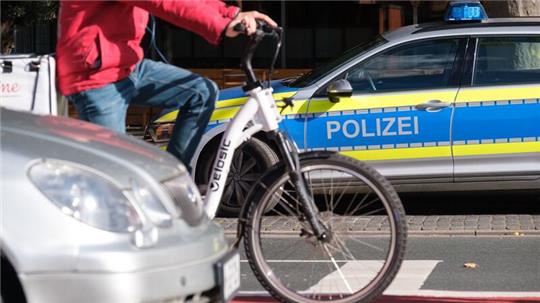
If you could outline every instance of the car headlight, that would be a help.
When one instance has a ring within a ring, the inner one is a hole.
[[[173,199],[176,210],[182,219],[192,226],[199,224],[204,217],[203,202],[197,187],[191,178],[188,174],[183,174],[178,177],[165,182],[163,183]]]
[[[139,185],[141,184],[133,179],[132,178],[131,183],[132,191],[134,198],[138,203],[148,219],[155,225],[163,228],[172,227],[172,217],[160,200],[147,186]]]
[[[118,186],[104,176],[83,166],[68,162],[48,159],[31,166],[28,173],[29,177],[39,190],[56,206],[65,214],[94,227],[113,232],[133,232],[142,226],[141,218],[133,205]]]

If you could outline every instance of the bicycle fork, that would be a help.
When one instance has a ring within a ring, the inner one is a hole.
[[[299,158],[298,151],[296,147],[290,140],[285,133],[277,130],[272,132],[272,133],[281,153],[285,158],[284,162],[285,162],[287,169],[299,196],[299,200],[302,204],[304,210],[304,214],[312,229],[314,237],[323,242],[329,242],[331,239],[331,235],[329,229],[322,224],[317,215],[317,210],[313,196],[308,187],[306,179],[302,173]]]

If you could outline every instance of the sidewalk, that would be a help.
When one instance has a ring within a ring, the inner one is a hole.
[[[434,215],[436,216],[407,216],[408,224],[408,234],[421,236],[424,235],[460,235],[464,236],[499,235],[524,236],[540,235],[540,215],[460,215],[452,216],[448,215],[442,216]],[[334,224],[343,224],[349,227],[349,232],[370,233],[375,235],[378,233],[384,233],[388,231],[388,224],[384,222],[385,218],[378,216],[367,216],[363,217],[339,217]],[[264,233],[269,235],[276,234],[287,234],[298,233],[300,227],[296,224],[296,220],[286,217],[265,217],[263,221]],[[216,218],[215,222],[219,223],[225,230],[229,234],[235,234],[237,226],[237,218]]]

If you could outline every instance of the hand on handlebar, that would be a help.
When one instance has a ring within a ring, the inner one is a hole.
[[[262,21],[266,23],[271,27],[277,27],[277,23],[268,16],[264,14],[260,13],[256,11],[252,11],[248,12],[240,12],[229,24],[225,32],[225,36],[230,37],[235,37],[242,33],[236,30],[235,29],[235,25],[238,30],[238,24],[243,24],[240,27],[246,28],[242,31],[248,36],[252,35],[256,32],[257,28],[257,22],[258,20]]]

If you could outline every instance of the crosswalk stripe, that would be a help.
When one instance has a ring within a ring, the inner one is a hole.
[[[444,261],[438,260],[405,260],[394,280],[386,290],[383,295],[398,296],[446,297],[451,298],[540,298],[540,292],[486,291],[456,291],[425,289],[421,289],[425,282],[437,265]],[[377,270],[380,269],[383,263],[382,261],[353,261],[337,260],[338,262],[347,263],[340,267],[342,274],[353,281],[349,281],[352,285],[353,289],[358,288],[358,284],[363,285],[368,281],[368,278],[372,278]],[[345,286],[342,282],[338,272],[334,271],[321,279],[318,283],[309,288],[307,292],[314,289],[321,292],[336,292],[336,290],[346,292]],[[278,262],[294,263],[329,262],[329,260],[267,260],[271,263]],[[267,291],[241,291],[239,295],[268,295]],[[343,285],[340,290],[336,288],[338,284]],[[339,279],[340,283],[336,283]]]
[[[442,261],[436,260],[410,260],[404,261],[398,274],[384,294],[400,294],[404,291],[413,292],[417,292],[423,284],[437,264]],[[352,285],[353,289],[358,289],[368,283],[373,278],[383,265],[383,261],[355,261],[353,262],[348,262],[341,267],[341,272]],[[319,282],[308,289],[308,292],[314,290],[321,292],[347,292],[343,285],[345,285],[341,277],[336,270],[320,280]]]

